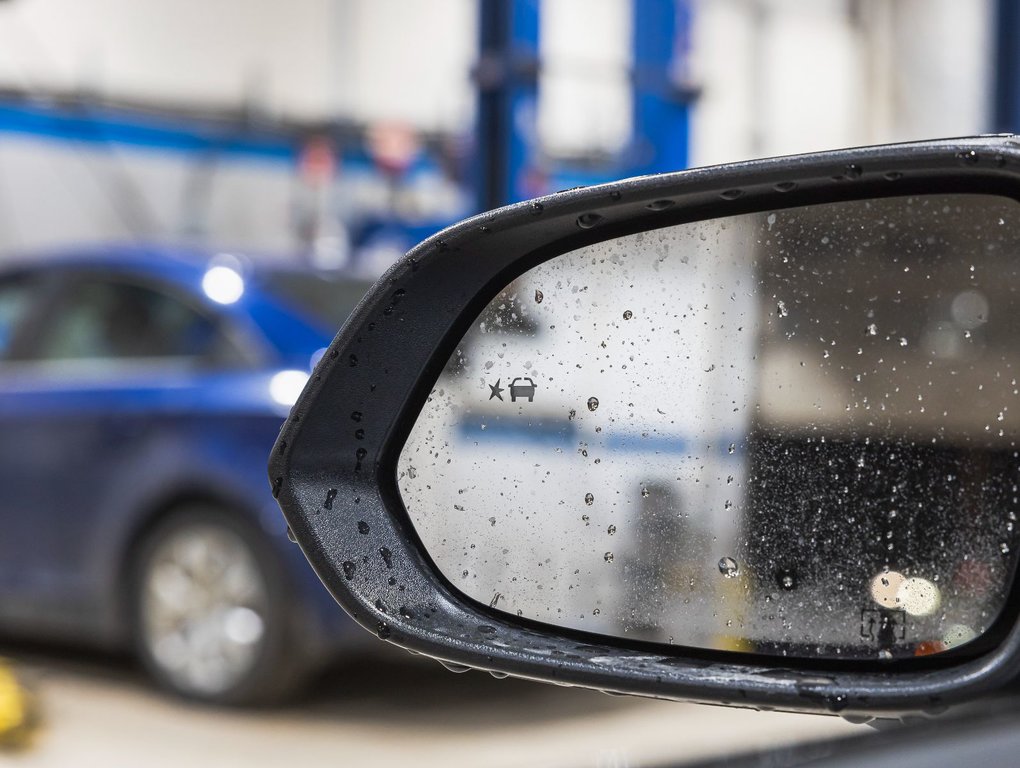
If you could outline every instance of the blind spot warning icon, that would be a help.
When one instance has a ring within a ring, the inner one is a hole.
[[[529,402],[533,402],[536,389],[536,385],[532,379],[528,377],[517,377],[512,380],[509,388],[512,402],[516,402],[517,399],[526,397]]]

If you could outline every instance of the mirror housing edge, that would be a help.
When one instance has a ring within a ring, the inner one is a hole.
[[[510,280],[556,255],[606,239],[691,221],[824,202],[947,191],[994,193],[1020,199],[1020,142],[1008,135],[863,148],[748,162],[640,178],[559,193],[476,216],[423,242],[389,270],[357,307],[320,362],[282,430],[269,464],[270,483],[296,540],[331,593],[357,621],[384,640],[446,662],[511,675],[626,694],[797,711],[838,712],[860,718],[932,712],[987,693],[1020,675],[1020,637],[1015,610],[1008,611],[997,646],[981,654],[890,665],[779,659],[617,640],[512,618],[459,594],[441,575],[424,550],[405,512],[396,485],[397,456],[423,403],[467,325]],[[1015,583],[1008,605],[1018,603]]]

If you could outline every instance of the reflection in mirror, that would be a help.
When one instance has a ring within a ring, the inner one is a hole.
[[[410,519],[439,570],[462,593],[509,614],[604,635],[705,648],[810,657],[885,659],[937,653],[965,644],[987,631],[1005,604],[1016,561],[1020,430],[1020,300],[1017,296],[1020,211],[1011,198],[971,195],[925,195],[809,206],[673,226],[591,245],[538,265],[499,293],[470,328],[423,407],[399,459],[398,486]]]

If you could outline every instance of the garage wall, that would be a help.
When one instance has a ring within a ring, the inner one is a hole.
[[[703,88],[693,116],[692,161],[700,164],[881,142],[973,134],[989,130],[992,86],[992,0],[811,0],[695,0],[693,80]]]
[[[300,119],[319,119],[341,115],[356,121],[403,119],[429,130],[461,128],[470,122],[473,98],[468,76],[474,59],[476,6],[473,0],[431,0],[422,3],[397,0],[105,0],[10,0],[0,4],[0,86],[69,90],[79,87],[112,97],[224,107],[250,101],[271,114]]]

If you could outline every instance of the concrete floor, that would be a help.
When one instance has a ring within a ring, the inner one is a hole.
[[[130,662],[74,651],[0,646],[0,654],[12,660],[41,701],[45,723],[32,750],[16,755],[0,754],[0,763],[23,767],[118,768],[200,766],[234,767],[333,765],[358,766],[497,766],[625,768],[725,755],[805,740],[865,733],[869,730],[837,718],[778,714],[608,696],[595,692],[510,680],[497,681],[482,673],[452,674],[431,661],[417,660],[395,650],[333,670],[302,702],[275,711],[235,711],[190,705],[157,692]]]

